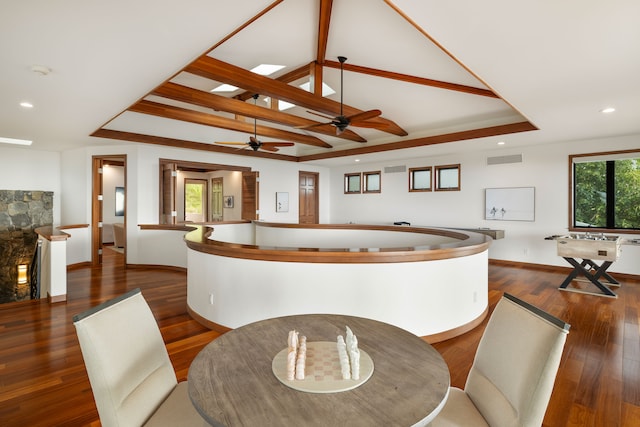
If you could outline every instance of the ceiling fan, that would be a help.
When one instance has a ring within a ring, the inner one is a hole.
[[[283,147],[294,146],[295,144],[291,142],[262,142],[257,139],[257,120],[258,119],[254,118],[254,135],[250,136],[248,142],[216,142],[216,144],[233,145],[241,145],[245,146],[244,148],[250,147],[253,151],[257,151],[260,149],[267,151],[276,152],[278,151],[278,147]],[[255,105],[259,94],[253,94],[254,104]]]
[[[377,128],[381,125],[375,123],[367,122],[367,120],[377,117],[381,115],[381,111],[377,109],[366,111],[349,116],[345,116],[343,112],[343,73],[344,69],[343,65],[347,58],[343,56],[337,56],[340,63],[341,94],[340,95],[340,115],[333,117],[328,116],[311,111],[308,112],[331,120],[326,123],[319,123],[307,126],[299,127],[305,129],[330,124],[336,127],[336,134],[339,135],[349,126],[373,128]]]

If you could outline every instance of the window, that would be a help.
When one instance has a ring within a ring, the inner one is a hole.
[[[612,153],[596,153],[569,157],[570,161],[572,184],[570,198],[572,205],[570,222],[572,230],[592,229],[615,230],[635,230],[640,229],[640,152],[627,151]]]
[[[364,193],[381,193],[381,171],[376,171],[374,172],[363,172],[364,182]]]
[[[435,190],[438,191],[460,191],[460,165],[459,164],[455,165],[435,166],[435,173],[436,183]]]
[[[349,174],[345,174],[345,186],[344,190],[345,194],[357,194],[361,193],[361,174],[359,173],[356,174],[353,173]]]
[[[409,168],[409,192],[423,192],[432,191],[431,167],[423,167],[419,168]]]

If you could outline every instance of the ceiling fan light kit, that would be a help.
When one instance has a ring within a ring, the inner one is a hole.
[[[342,55],[337,57],[340,64],[340,114],[333,118],[329,122],[319,123],[307,126],[299,127],[303,129],[307,129],[328,124],[333,125],[336,129],[336,134],[339,135],[343,133],[349,126],[373,128],[381,129],[387,126],[383,124],[378,124],[366,121],[379,116],[382,114],[381,110],[377,109],[361,112],[348,116],[344,116],[344,64],[348,59]],[[308,111],[309,113],[319,115],[326,118],[331,118],[311,111]]]
[[[254,135],[250,136],[250,137],[248,142],[216,142],[216,144],[231,145],[244,145],[243,149],[249,147],[255,152],[256,152],[260,149],[267,151],[275,152],[279,151],[278,147],[285,147],[294,146],[295,144],[291,142],[261,142],[257,137],[257,118],[254,117]],[[254,105],[258,104],[257,103],[258,94],[254,94],[252,97],[254,100]]]

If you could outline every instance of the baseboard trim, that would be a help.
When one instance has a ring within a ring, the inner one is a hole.
[[[185,273],[187,272],[187,268],[183,267],[163,265],[141,264],[125,264],[126,268],[133,269],[159,269]]]
[[[190,307],[187,302],[187,311],[190,316],[199,323],[205,327],[219,333],[223,334],[232,330],[232,328],[229,328],[211,321],[203,317],[197,313]]]
[[[47,299],[50,304],[52,304],[62,302],[66,302],[67,300],[67,296],[66,294],[51,296],[51,295],[47,293]]]
[[[83,262],[72,264],[67,265],[67,271],[82,268],[91,267],[92,263],[89,261],[85,261],[87,262]]]
[[[426,341],[430,344],[441,342],[464,334],[470,331],[481,324],[484,321],[488,314],[488,306],[481,315],[467,323],[456,328],[438,333],[421,337],[422,339]]]
[[[488,314],[488,309],[487,307],[481,315],[467,323],[456,328],[438,333],[421,337],[421,338],[431,344],[447,340],[463,334],[473,329],[482,323]],[[233,329],[218,324],[203,317],[197,313],[187,304],[187,312],[192,318],[205,327],[219,333],[223,334]]]
[[[489,259],[489,265],[503,266],[507,267],[524,268],[535,270],[541,270],[568,274],[574,269],[568,266],[567,267],[543,264],[529,263],[514,261],[493,259]],[[618,278],[633,280],[640,280],[640,275],[626,273],[622,273],[608,270],[608,273]]]

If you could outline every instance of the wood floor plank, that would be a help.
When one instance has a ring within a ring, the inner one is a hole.
[[[198,352],[220,334],[205,328],[190,317],[186,310],[186,275],[180,272],[158,269],[125,269],[123,256],[113,251],[105,251],[103,268],[82,267],[68,271],[68,295],[65,303],[23,302],[0,305],[0,426],[101,426],[98,417],[72,321],[72,316],[129,290],[140,287],[156,318],[178,378],[186,379],[190,363]],[[617,300],[556,290],[568,273],[561,270],[506,263],[492,263],[489,268],[489,300],[491,312],[504,292],[510,293],[572,324],[543,427],[609,426],[616,427],[638,427],[640,423],[640,280],[624,279]],[[452,385],[463,388],[479,341],[486,325],[487,319],[480,326],[462,336],[435,345],[450,367]]]

